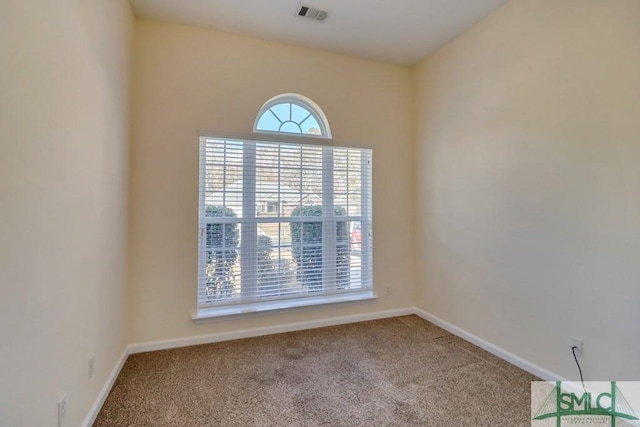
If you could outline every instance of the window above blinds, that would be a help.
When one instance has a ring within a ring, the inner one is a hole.
[[[200,176],[198,313],[203,317],[220,313],[224,314],[372,297],[371,150],[284,142],[271,142],[208,136],[201,136],[200,141]]]
[[[254,131],[262,133],[277,133],[305,135],[320,138],[331,138],[330,128],[327,120],[321,109],[310,99],[302,95],[289,93],[275,96],[266,102],[260,110],[254,124]]]

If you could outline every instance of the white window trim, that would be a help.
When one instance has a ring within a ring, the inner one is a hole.
[[[285,133],[260,131],[249,134],[245,133],[219,132],[209,129],[200,129],[198,132],[198,137],[219,138],[243,140],[247,140],[257,142],[281,142],[304,145],[320,145],[339,148],[367,149],[372,150],[372,146],[366,144],[354,146],[353,144],[346,143],[323,137],[318,135]]]
[[[349,302],[379,299],[378,296],[374,294],[373,290],[363,290],[365,291],[353,292],[329,296],[323,295],[315,297],[294,298],[263,302],[259,302],[201,309],[192,317],[193,321],[221,317],[277,310],[282,310],[294,308],[334,304]]]
[[[226,316],[231,316],[266,311],[280,310],[301,307],[315,306],[347,302],[377,299],[379,297],[374,294],[373,277],[371,276],[370,288],[331,295],[319,295],[315,297],[295,297],[276,300],[260,301],[249,303],[235,304],[201,308],[197,297],[196,304],[196,313],[192,317],[193,321]],[[254,142],[280,142],[304,145],[308,144],[339,148],[371,149],[365,146],[356,147],[340,143],[319,135],[292,134],[273,132],[272,136],[260,131],[260,135],[242,136],[226,134],[223,138],[220,133],[200,129],[199,136],[208,138],[235,139]],[[362,233],[362,247],[371,245],[372,224],[369,220],[371,213],[366,211],[369,202],[364,199],[371,196],[363,191],[362,226],[368,228],[370,234]],[[369,266],[373,274],[372,255],[368,251],[362,251],[362,263]],[[362,186],[369,186],[368,177],[363,175]],[[199,257],[202,244],[199,240]],[[198,234],[202,240],[202,228]],[[329,239],[323,239],[326,246]],[[199,204],[203,200],[201,192]],[[334,205],[331,197],[330,206]],[[330,209],[325,205],[322,209]],[[333,188],[333,184],[327,187]],[[335,242],[335,230],[333,238]],[[204,190],[200,187],[200,192]],[[199,259],[199,263],[203,261]]]

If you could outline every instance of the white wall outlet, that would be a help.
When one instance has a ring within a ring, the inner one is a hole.
[[[65,393],[59,400],[57,406],[58,404],[58,427],[63,427],[67,417],[67,398]]]
[[[94,365],[95,363],[94,356],[91,356],[88,361],[88,374],[89,378],[92,378],[94,374]]]
[[[575,337],[571,337],[570,342],[571,348],[570,346],[572,353],[575,346],[575,353],[576,357],[582,357],[583,353],[583,343],[582,339]]]

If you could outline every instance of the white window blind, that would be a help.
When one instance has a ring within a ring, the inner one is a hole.
[[[278,142],[267,142],[202,136],[200,140],[199,278],[198,295],[198,311],[217,307],[296,299],[341,298],[348,294],[372,290],[371,150]]]

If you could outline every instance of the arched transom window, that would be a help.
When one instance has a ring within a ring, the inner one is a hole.
[[[254,132],[268,132],[298,134],[327,138],[331,138],[329,126],[324,114],[318,106],[310,99],[301,95],[295,94],[283,94],[275,97],[266,102],[260,110],[255,123],[254,128]]]

